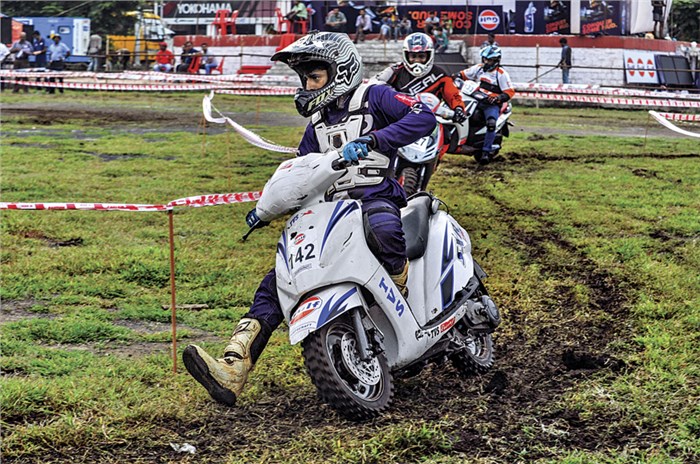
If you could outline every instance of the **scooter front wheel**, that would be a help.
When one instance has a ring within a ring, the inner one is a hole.
[[[399,181],[403,187],[407,197],[409,197],[416,193],[420,190],[420,176],[418,170],[412,167],[408,166],[401,170],[398,177]]]
[[[302,343],[303,349],[303,356],[307,370],[322,400],[349,420],[362,421],[376,417],[389,407],[394,394],[393,378],[384,355],[380,353],[364,361],[360,358],[355,331],[350,316],[346,314],[332,321],[307,337]]]

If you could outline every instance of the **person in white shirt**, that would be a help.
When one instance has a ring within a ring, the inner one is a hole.
[[[89,41],[88,50],[88,54],[90,57],[90,62],[88,66],[87,71],[95,71],[95,72],[99,70],[99,54],[102,48],[102,39],[100,35],[96,34],[91,34]]]
[[[516,94],[508,73],[500,64],[502,53],[498,46],[486,46],[481,51],[482,62],[460,72],[459,77],[480,83],[480,90],[488,96],[479,102],[478,108],[483,111],[486,122],[487,131],[484,138],[484,143],[481,156],[478,160],[481,164],[487,164],[494,153],[493,145],[496,135],[496,124],[503,104],[510,100]]]
[[[372,24],[371,19],[364,9],[361,9],[355,23],[356,29],[356,35],[354,43],[358,43],[358,40],[363,42],[365,34],[370,33],[372,28]]]
[[[429,17],[425,19],[424,24],[424,31],[427,35],[432,36],[433,29],[440,24],[440,19],[437,15],[437,11],[433,11],[429,13]]]

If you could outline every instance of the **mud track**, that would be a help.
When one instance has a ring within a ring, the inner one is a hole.
[[[97,123],[106,128],[117,128],[126,125],[133,126],[143,122],[151,127],[155,125],[166,128],[188,131],[198,130],[202,117],[201,109],[176,110],[165,106],[159,109],[112,106],[108,107],[100,106],[92,108],[82,103],[72,103],[47,101],[40,104],[32,103],[23,103],[3,104],[2,111],[4,115],[25,117],[25,123],[45,126],[49,126],[55,121],[68,122],[72,120],[85,120]],[[579,136],[602,135],[624,137],[685,137],[650,121],[643,126],[630,126],[621,122],[617,126],[613,123],[597,127],[593,125],[582,129],[567,129],[563,130],[559,127],[528,127],[521,124],[516,117],[513,132],[532,132],[533,140],[542,140],[560,135]],[[238,123],[244,126],[257,125],[295,127],[304,127],[308,121],[297,114],[269,112],[231,112],[223,104],[219,109]],[[223,125],[207,123],[207,132],[217,133],[225,130]]]
[[[446,424],[440,427],[450,438],[452,449],[474,458],[480,457],[504,463],[555,457],[547,449],[600,450],[629,446],[639,450],[658,442],[660,431],[646,429],[643,433],[620,424],[613,415],[584,418],[574,409],[563,406],[564,396],[581,381],[593,376],[611,378],[631,367],[607,353],[607,344],[629,339],[632,330],[627,326],[625,284],[594,264],[572,245],[553,232],[553,225],[535,211],[513,211],[493,197],[486,197],[500,208],[499,220],[508,222],[508,244],[528,261],[540,265],[542,274],[564,282],[548,299],[548,313],[533,321],[532,316],[507,307],[502,309],[509,328],[507,332],[496,335],[497,360],[494,371],[481,377],[464,379],[449,365],[430,367],[415,378],[398,381],[394,405],[386,415],[372,422],[358,425],[345,421],[313,395],[298,395],[272,383],[264,386],[272,400],[231,409],[212,403],[208,404],[211,420],[204,422],[164,422],[159,427],[179,436],[181,441],[193,444],[198,449],[197,460],[219,462],[237,451],[263,455],[265,450],[282,448],[301,431],[339,431],[351,427],[355,436],[372,436],[384,427],[396,423],[412,424],[428,421]],[[149,459],[158,462],[178,458],[176,453],[131,443],[122,445],[94,445],[84,457],[85,462],[98,461]],[[540,228],[536,232],[519,230],[513,218],[525,214],[537,219]],[[574,296],[575,285],[584,285],[590,293],[589,304],[584,307]],[[556,258],[549,250],[557,249]]]
[[[626,325],[628,297],[625,293],[626,284],[596,265],[580,250],[557,235],[552,223],[534,211],[514,211],[494,197],[486,197],[501,210],[497,220],[506,222],[510,247],[530,262],[539,264],[542,274],[563,282],[557,290],[546,296],[548,312],[537,319],[514,308],[502,307],[508,330],[496,334],[496,363],[493,371],[481,377],[462,379],[450,365],[430,367],[414,378],[398,381],[394,404],[387,414],[370,423],[354,424],[347,422],[311,394],[300,395],[273,383],[264,386],[272,400],[230,409],[213,403],[207,404],[210,419],[205,422],[162,422],[158,427],[197,447],[196,462],[222,462],[228,456],[243,452],[265,456],[267,450],[284,448],[299,432],[338,433],[351,428],[353,436],[372,436],[391,424],[412,424],[433,421],[449,436],[453,450],[474,458],[479,457],[500,463],[525,462],[555,457],[551,450],[601,450],[622,448],[643,449],[659,441],[661,431],[650,429],[642,431],[621,423],[612,413],[583,418],[577,410],[564,405],[565,395],[579,383],[592,377],[610,379],[631,368],[608,352],[610,341],[622,342],[630,339],[633,330]],[[117,445],[94,443],[81,458],[85,462],[126,462],[137,460],[167,462],[184,459],[179,454],[163,450],[162,444],[149,442]],[[200,114],[162,114],[154,121],[152,113],[124,111],[97,114],[83,109],[62,113],[63,118],[140,122],[168,127],[192,126]],[[531,169],[539,169],[536,164],[556,160],[531,154],[505,153],[506,158],[515,164],[535,162]],[[46,120],[46,107],[40,109],[5,108],[7,114],[23,114],[38,124]],[[536,232],[520,230],[514,218],[519,215],[531,215],[538,225]],[[296,118],[286,115],[266,116],[264,124],[298,125]],[[575,298],[575,286],[587,288],[590,300],[585,306]],[[35,456],[49,461],[75,458],[57,450],[52,456]],[[496,164],[485,168],[489,174],[498,176]],[[245,117],[237,117],[236,121],[247,125]],[[430,450],[422,449],[421,456],[429,455]],[[434,452],[441,451],[436,443]]]

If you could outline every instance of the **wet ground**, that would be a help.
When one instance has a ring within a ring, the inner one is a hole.
[[[398,381],[394,404],[389,413],[368,424],[350,425],[312,396],[296,394],[273,384],[264,386],[273,400],[231,409],[212,404],[212,413],[217,419],[201,423],[161,423],[161,427],[174,431],[185,441],[198,447],[198,459],[218,462],[238,450],[253,452],[285,447],[300,430],[353,427],[353,436],[371,436],[384,426],[399,423],[444,422],[453,450],[494,462],[526,462],[553,457],[554,450],[573,450],[642,449],[659,442],[662,431],[646,428],[640,431],[614,417],[612,413],[584,417],[576,410],[560,406],[562,398],[582,381],[591,377],[611,379],[632,368],[604,351],[612,340],[626,340],[630,331],[627,325],[625,284],[595,265],[580,251],[553,232],[556,228],[536,212],[514,211],[494,198],[490,198],[499,208],[497,220],[510,224],[508,242],[513,250],[540,265],[542,274],[570,284],[557,288],[557,297],[551,299],[548,317],[533,323],[529,315],[510,308],[507,313],[509,332],[496,334],[497,360],[494,370],[480,378],[460,378],[453,368],[431,367],[416,377]],[[145,132],[156,125],[158,132],[195,129],[202,113],[159,112],[127,109],[91,110],[81,105],[54,107],[43,105],[8,105],[2,112],[10,116],[23,116],[27,123],[49,131],[58,114],[62,120],[85,119],[117,128],[125,122],[129,125],[122,130]],[[85,451],[84,461],[151,459],[156,463],[178,458],[176,454],[141,447],[133,443],[116,449],[97,445]],[[28,317],[43,317],[27,309],[42,302],[32,301],[3,301],[0,323]],[[136,356],[159,350],[168,352],[170,343],[136,343],[118,345],[115,355]],[[305,119],[296,116],[264,113],[264,125],[295,126],[305,124]],[[123,322],[134,330],[151,333],[169,330],[168,324]],[[238,113],[228,115],[244,126],[263,123],[261,114]],[[520,230],[513,218],[531,213],[539,230]],[[589,292],[589,304],[584,309],[574,296],[581,286]],[[640,136],[639,128],[614,127],[613,135]],[[670,136],[669,131],[657,127],[648,129],[647,135]],[[88,345],[61,348],[99,350]],[[563,133],[553,128],[536,133]],[[212,336],[199,330],[196,336],[206,338]],[[148,127],[138,128],[132,123],[148,123]],[[510,153],[508,158],[517,163],[517,154]],[[527,127],[518,127],[514,130],[528,131]],[[550,254],[557,249],[556,258]]]
[[[67,122],[73,120],[88,120],[94,123],[101,123],[103,127],[117,129],[121,126],[125,131],[136,133],[201,130],[201,109],[182,111],[170,109],[155,110],[141,108],[101,107],[91,108],[81,103],[49,102],[43,103],[25,103],[2,104],[2,114],[8,117],[21,117],[27,125],[37,126],[36,130],[47,131],[54,121]],[[517,118],[515,113],[512,119],[516,126],[511,129],[512,133],[522,132],[533,132],[537,134],[586,135],[596,134],[623,137],[679,137],[682,136],[661,126],[651,119],[643,126],[634,126],[624,122],[617,124],[609,119],[598,122],[587,119],[580,129],[562,128],[554,120],[551,126],[529,127]],[[293,127],[301,127],[307,124],[308,119],[295,114],[267,112],[228,112],[221,105],[224,114],[243,126],[255,126],[259,125]],[[207,133],[219,133],[226,130],[223,125],[207,123]],[[156,129],[150,127],[136,128],[139,122],[160,126]]]

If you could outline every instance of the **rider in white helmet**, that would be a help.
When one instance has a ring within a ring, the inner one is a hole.
[[[484,138],[484,144],[479,162],[485,164],[489,162],[494,152],[493,145],[496,136],[495,129],[502,105],[514,96],[515,91],[508,73],[500,64],[502,53],[500,48],[496,45],[486,45],[481,51],[482,62],[460,72],[460,77],[478,82],[482,91],[489,97],[479,103],[479,108],[483,111],[486,122],[487,132]]]
[[[311,32],[271,57],[273,61],[282,61],[298,73],[302,86],[295,94],[296,108],[301,115],[311,118],[299,146],[299,155],[337,151],[354,164],[327,194],[331,198],[349,198],[361,200],[366,226],[365,234],[370,247],[400,289],[405,288],[408,272],[405,244],[399,209],[406,205],[405,193],[393,175],[392,168],[399,148],[432,132],[436,123],[435,117],[427,106],[410,97],[397,93],[386,86],[362,84],[362,62],[356,48],[346,34],[327,32]],[[262,280],[249,311],[240,321],[223,353],[223,357],[216,359],[194,344],[184,349],[183,360],[188,371],[218,402],[232,406],[242,391],[249,373],[266,345],[273,331],[284,319],[277,292],[276,274],[274,268]],[[252,228],[265,226],[253,209],[246,217],[247,224]]]
[[[424,33],[413,33],[406,37],[403,43],[402,61],[391,66],[376,75],[374,79],[388,84],[398,91],[412,95],[424,92],[432,93],[445,101],[455,113],[453,119],[457,124],[466,121],[465,108],[460,91],[454,84],[452,77],[441,67],[434,64],[435,51],[432,39]]]

